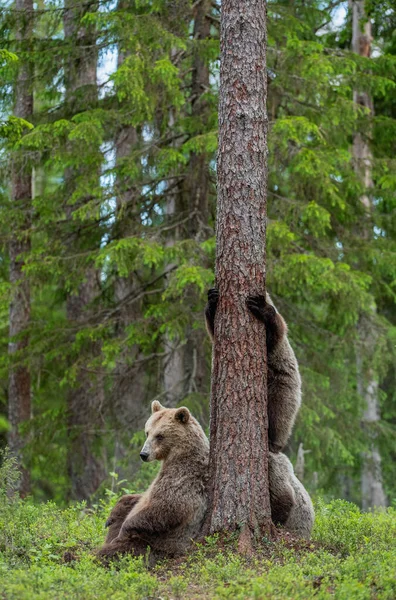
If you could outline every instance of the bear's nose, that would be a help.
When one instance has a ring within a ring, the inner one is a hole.
[[[140,459],[141,457],[142,461],[147,462],[149,455],[147,452],[143,452],[143,450],[140,454]]]

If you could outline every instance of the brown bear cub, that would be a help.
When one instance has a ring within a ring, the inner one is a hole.
[[[267,381],[268,385],[269,457],[269,487],[272,519],[275,524],[284,526],[286,530],[301,537],[309,538],[314,520],[314,509],[308,493],[294,474],[293,467],[288,458],[280,452],[285,446],[290,436],[301,402],[301,381],[297,359],[287,337],[287,326],[283,318],[277,311],[269,295],[249,296],[246,300],[247,309],[266,326],[267,363],[268,367]],[[208,301],[205,311],[207,330],[213,342],[214,336],[214,323],[219,297],[218,289],[213,288],[208,291]]]
[[[192,416],[187,408],[168,409],[163,407],[157,400],[152,405],[152,414],[146,423],[145,430],[147,438],[140,455],[143,461],[162,460],[161,470],[146,492],[140,495],[123,496],[114,508],[107,522],[109,532],[105,544],[98,553],[99,557],[108,558],[125,553],[137,555],[146,554],[148,547],[151,551],[151,561],[164,557],[171,557],[185,553],[194,537],[198,535],[206,509],[206,497],[205,488],[207,480],[209,445],[206,435],[197,421]]]
[[[301,381],[297,359],[287,337],[287,326],[283,318],[276,310],[269,295],[265,296],[251,296],[247,298],[246,303],[247,307],[254,316],[266,325],[266,334],[268,374],[267,376],[268,390],[269,449],[273,452],[280,452],[285,446],[290,436],[301,402]],[[208,291],[208,301],[205,311],[207,330],[213,342],[214,335],[214,322],[220,293],[214,288]]]
[[[106,540],[106,544],[112,542],[118,535],[125,518],[141,498],[141,494],[130,494],[122,496],[114,507],[109,517],[106,521],[105,526],[108,530]]]

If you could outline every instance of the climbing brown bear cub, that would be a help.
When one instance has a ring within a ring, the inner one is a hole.
[[[297,360],[287,337],[287,326],[283,318],[276,310],[269,295],[264,296],[249,296],[246,301],[247,307],[254,316],[266,325],[266,336],[268,373],[267,379],[268,393],[269,447],[271,452],[280,452],[285,446],[290,436],[301,402],[301,380]],[[205,310],[206,322],[209,335],[213,342],[215,317],[220,293],[214,288],[208,291],[208,302]]]

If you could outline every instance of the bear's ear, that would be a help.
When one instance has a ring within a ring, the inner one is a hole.
[[[189,410],[185,407],[180,407],[182,408],[177,409],[175,415],[175,419],[181,423],[186,424],[187,424],[190,418],[190,414]]]
[[[159,411],[165,408],[160,404],[160,402],[156,400],[154,400],[151,405],[152,414]]]

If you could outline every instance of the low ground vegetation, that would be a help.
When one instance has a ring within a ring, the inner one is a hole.
[[[100,546],[105,537],[104,522],[119,494],[110,492],[90,508],[82,503],[63,509],[51,502],[39,505],[32,501],[8,497],[3,486],[0,493],[0,597],[6,600],[77,599],[85,600],[98,599],[128,600],[137,599],[264,599],[320,599],[361,600],[370,599],[393,600],[396,596],[396,509],[390,508],[386,511],[363,514],[354,504],[338,500],[326,504],[320,500],[316,501],[316,521],[312,541],[301,542],[281,533],[277,541],[263,540],[255,557],[248,559],[236,554],[234,538],[223,539],[213,536],[198,544],[188,556],[163,563],[151,571],[146,568],[144,560],[127,557],[105,569],[94,559],[94,550]],[[13,473],[4,461],[0,481],[12,483]]]

